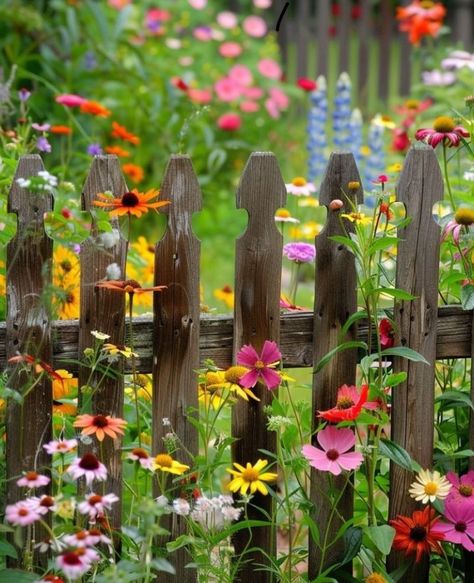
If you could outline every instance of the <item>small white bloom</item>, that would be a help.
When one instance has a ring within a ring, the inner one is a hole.
[[[96,338],[99,340],[106,340],[110,338],[110,335],[95,330],[90,333]]]
[[[121,276],[121,270],[118,264],[116,263],[112,263],[107,266],[106,271],[106,278],[109,280],[120,280]]]
[[[160,495],[156,500],[157,505],[162,508],[167,508],[169,507],[168,500],[165,495]]]
[[[114,229],[110,232],[104,233],[99,237],[99,242],[104,248],[109,249],[115,246],[119,242],[120,238],[120,234],[118,229]]]
[[[171,423],[169,418],[163,418],[162,421],[162,425],[165,426],[171,426]]]
[[[182,498],[178,498],[173,501],[173,509],[176,514],[181,516],[185,516],[189,515],[190,511],[190,505],[188,501]]]

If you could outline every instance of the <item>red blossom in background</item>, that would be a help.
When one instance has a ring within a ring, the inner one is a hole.
[[[344,385],[338,389],[336,407],[325,411],[319,411],[318,416],[333,423],[338,423],[342,421],[351,421],[356,419],[360,414],[363,407],[370,409],[375,409],[379,405],[376,403],[367,403],[368,393],[369,388],[368,385],[362,385],[360,394],[355,386]]]
[[[317,86],[316,82],[308,78],[302,77],[297,80],[297,86],[299,87],[305,91],[310,92],[316,89],[318,87]]]
[[[394,346],[394,331],[393,326],[390,320],[383,318],[379,324],[379,331],[381,347],[384,349],[390,348]]]

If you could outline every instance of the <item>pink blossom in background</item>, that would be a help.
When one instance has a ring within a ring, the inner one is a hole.
[[[246,113],[252,113],[257,111],[260,109],[260,105],[256,102],[252,101],[243,101],[240,105],[241,112],[242,111]]]
[[[447,71],[448,72],[443,72],[439,70],[434,70],[432,71],[428,71],[422,72],[422,78],[424,85],[429,86],[445,86],[453,84],[456,81],[456,77],[455,73]]]
[[[230,68],[228,73],[228,77],[242,86],[249,86],[253,83],[253,78],[252,74],[250,70],[246,65],[237,64]]]
[[[211,28],[207,26],[197,26],[193,31],[193,36],[198,40],[205,42],[210,41],[213,37],[213,33]]]
[[[263,18],[259,16],[247,16],[244,20],[242,25],[243,29],[248,35],[252,37],[259,38],[264,37],[267,31],[267,26]]]
[[[263,97],[264,91],[259,87],[246,87],[242,89],[242,94],[247,98],[253,100],[259,99]]]
[[[79,107],[88,100],[78,95],[74,94],[62,94],[55,98],[56,102],[67,107]]]
[[[185,66],[189,66],[193,64],[194,62],[194,58],[191,56],[182,56],[184,57],[180,57],[179,62],[180,65]]]
[[[190,6],[195,9],[198,10],[203,10],[207,5],[207,0],[188,0]]]
[[[271,99],[267,99],[265,102],[265,107],[268,113],[272,118],[277,119],[280,117],[280,110],[275,102]]]
[[[258,64],[258,69],[261,74],[266,77],[272,79],[280,79],[282,72],[280,65],[275,60],[271,59],[261,59]]]
[[[277,105],[279,109],[286,109],[289,105],[289,99],[287,95],[280,89],[275,87],[271,87],[269,91],[269,95],[272,100]]]
[[[203,104],[207,104],[211,102],[212,98],[212,90],[206,89],[200,89],[190,88],[188,91],[188,96],[193,103]]]
[[[272,0],[253,0],[254,6],[257,8],[264,9],[269,8],[272,4]]]
[[[302,449],[303,454],[309,462],[312,467],[322,471],[328,471],[334,475],[338,475],[344,470],[355,470],[360,466],[363,460],[362,454],[354,451],[351,452],[347,451],[354,447],[355,443],[355,434],[350,428],[343,428],[339,429],[332,425],[329,425],[317,433],[317,439],[322,449],[309,445],[304,445]]]
[[[241,45],[235,42],[225,42],[220,45],[219,49],[219,53],[224,57],[229,58],[233,58],[237,57],[242,53],[242,49]]]
[[[124,8],[128,5],[131,4],[132,0],[108,0],[108,5],[118,10],[122,10]]]
[[[232,12],[228,11],[224,11],[219,13],[216,18],[217,22],[222,28],[229,29],[235,28],[237,26],[238,22],[237,16]]]
[[[152,8],[146,11],[146,19],[157,21],[167,21],[169,20],[171,16],[169,11],[168,10],[164,10],[157,8]]]
[[[227,77],[224,77],[215,83],[214,87],[217,97],[221,101],[226,102],[230,102],[238,99],[241,95],[241,86],[233,80]]]
[[[14,525],[26,526],[33,523],[41,518],[40,514],[34,510],[31,504],[28,500],[24,500],[11,505],[6,505],[5,516],[7,521]]]
[[[219,128],[225,131],[235,131],[241,128],[241,119],[239,115],[235,113],[227,113],[220,116],[217,122]]]

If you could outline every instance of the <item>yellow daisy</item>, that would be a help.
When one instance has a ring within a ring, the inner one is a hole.
[[[351,212],[353,213],[345,214],[341,214],[340,216],[347,219],[352,222],[358,224],[366,225],[372,223],[372,218],[367,216],[363,213],[355,212]]]
[[[268,489],[264,482],[273,482],[278,478],[277,474],[268,472],[262,474],[261,472],[268,464],[268,460],[259,459],[253,467],[248,461],[245,468],[241,465],[237,463],[232,463],[238,470],[226,469],[229,473],[236,477],[229,483],[228,488],[230,491],[235,493],[239,491],[244,496],[250,488],[250,494],[254,494],[257,490],[263,495],[268,495]]]
[[[215,377],[215,383],[207,384],[206,388],[209,390],[220,388],[227,389],[233,393],[235,393],[242,398],[247,401],[249,396],[255,400],[260,401],[252,391],[248,388],[242,387],[239,383],[240,378],[250,370],[245,367],[241,366],[232,366],[224,371],[217,371],[221,373],[221,375]]]
[[[153,461],[153,469],[178,475],[185,473],[190,467],[181,463],[175,460],[168,454],[158,454]]]
[[[420,501],[424,504],[431,503],[438,499],[441,500],[447,497],[452,485],[448,480],[437,471],[424,470],[422,469],[418,474],[415,481],[411,485],[409,491],[411,497],[418,501]]]
[[[131,350],[131,348],[126,346],[121,345],[117,345],[110,343],[105,343],[101,349],[111,355],[115,355],[122,354],[125,358],[129,358],[133,356],[138,357],[139,355]]]
[[[78,379],[73,377],[73,375],[67,371],[63,369],[59,369],[54,372],[64,380],[60,381],[59,379],[54,379],[52,387],[54,400],[59,400],[63,398],[71,397],[72,394],[76,392],[78,384]]]

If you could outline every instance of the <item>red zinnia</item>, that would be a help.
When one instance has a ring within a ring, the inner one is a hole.
[[[342,421],[355,420],[359,415],[363,407],[373,409],[377,407],[377,403],[371,404],[367,403],[369,385],[362,385],[360,395],[355,386],[350,386],[343,384],[338,390],[336,406],[330,410],[318,412],[318,416],[333,423],[338,423]]]
[[[304,78],[299,78],[297,81],[297,86],[304,90],[305,91],[310,92],[316,89],[318,87],[317,86],[316,82],[310,79],[306,78],[302,77]]]
[[[412,518],[399,515],[394,519],[390,521],[390,525],[397,531],[392,545],[395,550],[405,551],[405,555],[416,554],[416,562],[419,562],[424,554],[429,554],[431,550],[440,554],[442,551],[439,541],[444,540],[445,536],[444,533],[439,531],[435,526],[440,517],[435,517],[435,513],[433,509],[428,506],[422,511],[413,511]]]
[[[390,320],[383,318],[379,324],[379,331],[381,347],[384,349],[390,348],[394,346],[394,331],[393,326]]]

